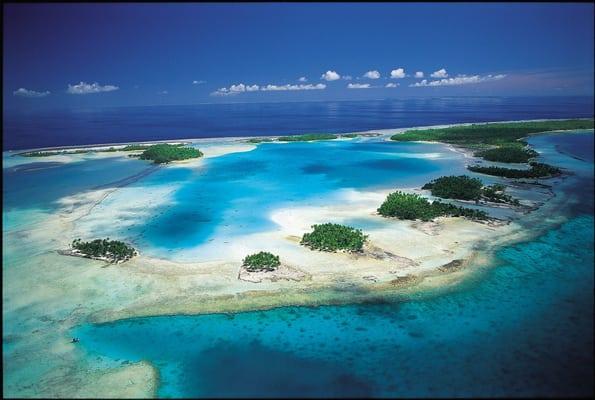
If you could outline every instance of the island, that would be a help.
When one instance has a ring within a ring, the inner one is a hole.
[[[470,171],[489,175],[505,177],[506,178],[513,178],[517,179],[522,178],[543,178],[556,176],[561,174],[562,172],[560,168],[543,163],[533,162],[529,162],[530,169],[520,169],[508,168],[493,166],[487,166],[471,165],[467,167]]]
[[[486,212],[445,203],[438,200],[431,202],[427,199],[417,194],[409,193],[405,193],[401,191],[396,191],[389,194],[386,199],[378,209],[377,212],[384,217],[394,217],[404,220],[414,220],[419,219],[423,221],[430,221],[437,217],[443,216],[460,217],[465,217],[474,220],[484,220],[489,218]]]
[[[249,255],[244,258],[242,265],[246,270],[251,272],[264,271],[273,271],[278,268],[280,264],[280,260],[279,256],[274,255],[269,252],[261,251],[261,252],[254,254]]]
[[[96,239],[91,241],[85,242],[78,238],[71,243],[72,249],[62,252],[62,254],[82,257],[105,261],[112,263],[121,263],[129,260],[139,253],[132,247],[123,242],[117,240],[101,239]]]
[[[313,250],[319,250],[329,252],[335,252],[341,250],[351,252],[361,252],[364,244],[367,239],[367,235],[364,235],[361,230],[348,226],[332,223],[326,223],[322,224],[316,224],[312,226],[312,231],[303,235],[300,243]]]
[[[158,145],[153,145],[148,148],[140,155],[140,159],[145,160],[151,160],[156,164],[166,164],[175,161],[201,157],[204,155],[200,150],[194,148],[177,145],[163,144],[156,144]]]
[[[425,184],[422,188],[424,190],[430,190],[433,196],[449,199],[466,200],[472,200],[478,202],[481,200],[498,203],[510,203],[515,205],[519,205],[519,201],[504,193],[506,187],[501,184],[497,184],[484,186],[481,180],[477,178],[472,178],[466,175],[459,176],[443,176]]]

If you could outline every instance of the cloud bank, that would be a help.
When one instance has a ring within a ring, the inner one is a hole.
[[[37,98],[48,96],[50,93],[50,91],[38,92],[33,90],[29,90],[24,88],[19,88],[18,90],[14,91],[13,90],[13,95],[22,97]]]
[[[388,88],[395,88],[400,85],[398,83],[394,83],[390,82],[392,83],[387,83],[385,87]]]
[[[367,89],[371,87],[370,84],[363,84],[353,83],[349,83],[347,86],[348,89]]]
[[[81,81],[79,84],[72,85],[68,85],[67,93],[74,94],[87,94],[104,92],[108,92],[118,90],[119,88],[118,86],[110,85],[106,85],[102,86],[97,83],[89,84]]]
[[[442,79],[438,80],[430,81],[429,82],[425,79],[419,82],[409,85],[411,87],[416,87],[457,86],[461,85],[483,83],[481,82],[500,80],[507,76],[503,74],[497,75],[488,75],[484,76],[474,75],[472,76],[460,75],[454,78]]]
[[[221,88],[210,94],[213,96],[218,96],[235,95],[246,92],[265,91],[288,91],[311,90],[322,90],[326,88],[326,85],[321,83],[315,85],[311,84],[305,84],[293,85],[289,84],[283,85],[277,85],[269,84],[265,86],[253,85],[246,85],[241,83],[234,85],[232,85],[228,88]]]

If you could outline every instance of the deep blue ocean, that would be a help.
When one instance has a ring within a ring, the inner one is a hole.
[[[115,108],[84,108],[42,111],[17,111],[3,110],[3,150],[26,149],[45,147],[187,138],[279,135],[318,132],[342,133],[357,131],[455,123],[549,118],[593,117],[593,97],[442,97],[359,101],[274,103],[207,104],[184,106],[123,107]]]

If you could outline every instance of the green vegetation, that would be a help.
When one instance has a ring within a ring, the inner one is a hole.
[[[501,147],[484,150],[475,153],[474,156],[483,158],[489,161],[508,163],[527,163],[532,158],[536,157],[540,154],[530,148],[525,148],[521,145],[513,146],[507,145]]]
[[[97,151],[102,152],[106,152],[127,151],[138,151],[145,150],[151,146],[145,145],[138,145],[134,144],[132,145],[127,145],[123,147],[119,148],[110,147],[109,149],[99,150]],[[178,145],[172,145],[175,146],[180,146]]]
[[[361,252],[364,243],[367,239],[367,235],[364,235],[361,230],[346,226],[330,223],[326,223],[312,226],[313,231],[309,233],[304,234],[300,243],[308,247],[313,250],[317,250],[333,252],[339,250],[346,250],[352,252]]]
[[[201,157],[203,154],[197,149],[178,145],[160,144],[149,146],[139,157],[144,160],[153,160],[155,164],[167,163],[178,160],[182,160]]]
[[[66,150],[44,151],[46,152],[38,151],[28,152],[17,154],[26,157],[45,157],[57,155],[75,154],[92,153],[109,152],[126,151],[124,152],[133,151],[141,151],[146,150],[154,146],[147,145],[135,144],[131,144],[123,147],[110,147],[106,149],[86,149],[70,150]],[[185,145],[182,142],[177,144],[169,144],[166,146],[176,147],[180,147]],[[137,155],[132,155],[133,158]]]
[[[43,152],[39,151],[20,153],[19,155],[26,157],[45,157],[59,155],[88,153],[92,151],[90,150],[74,150],[70,151],[64,150],[60,150],[62,151],[51,151]]]
[[[350,138],[354,138],[360,136],[357,134],[353,133],[350,133],[346,134],[342,134],[341,137]]]
[[[46,157],[56,155],[60,153],[56,152],[43,152],[35,151],[37,152],[32,152],[22,153],[19,155],[26,157]]]
[[[535,178],[555,176],[561,173],[561,169],[547,164],[534,162],[529,162],[530,168],[528,169],[515,169],[491,166],[486,167],[484,166],[468,166],[467,168],[471,171],[484,174],[509,178]]]
[[[482,193],[482,184],[481,180],[464,175],[459,176],[444,176],[425,184],[422,188],[431,190],[432,195],[443,198],[459,199],[464,200],[476,200],[480,198]]]
[[[483,220],[488,218],[488,215],[482,211],[461,207],[436,201],[431,203],[425,198],[416,194],[409,194],[397,191],[388,195],[384,202],[377,211],[383,216],[388,217],[395,217],[400,219],[411,220],[420,219],[424,221],[428,221],[440,216],[451,216],[455,217],[462,216],[472,219]]]
[[[330,134],[304,134],[302,135],[298,135],[279,137],[276,141],[289,142],[308,141],[325,140],[329,140],[336,139],[338,135]]]
[[[493,184],[495,185],[486,186],[482,188],[482,197],[486,200],[491,202],[500,203],[509,203],[517,206],[520,204],[518,199],[514,199],[509,195],[504,193],[505,189],[505,186],[500,184]]]
[[[107,259],[111,262],[115,262],[126,261],[133,257],[136,253],[135,249],[120,241],[114,240],[110,241],[109,238],[105,239],[96,239],[90,242],[82,242],[79,237],[72,242],[72,248],[84,255],[90,257],[102,257]]]
[[[438,141],[448,143],[463,145],[493,145],[518,144],[518,140],[528,135],[542,132],[558,130],[593,129],[593,120],[575,120],[548,121],[530,122],[498,123],[484,124],[474,124],[467,126],[459,126],[437,129],[410,130],[400,134],[393,135],[391,139],[397,141]]]
[[[261,252],[254,254],[246,256],[243,261],[243,266],[247,270],[251,272],[264,271],[272,271],[278,268],[280,261],[279,256],[276,256],[268,252],[261,251]]]
[[[255,143],[269,142],[273,142],[273,139],[271,138],[251,138],[247,140],[248,143],[252,143],[257,144]]]
[[[489,186],[483,186],[481,180],[464,175],[459,176],[443,176],[426,184],[421,188],[431,190],[432,195],[437,197],[464,200],[484,200],[499,203],[510,203],[515,205],[519,204],[518,200],[514,199],[510,196],[504,193],[505,185],[496,184]]]

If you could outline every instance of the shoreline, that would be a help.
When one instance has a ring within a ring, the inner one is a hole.
[[[20,155],[18,154],[36,151],[69,150],[81,150],[114,146],[122,146],[140,144],[179,143],[189,142],[187,143],[214,142],[218,141],[227,142],[242,141],[257,138],[269,138],[273,139],[294,134],[284,134],[265,136],[233,136],[211,137],[187,138],[167,139],[148,141],[137,141],[106,143],[100,143],[65,146],[58,146],[34,148],[5,150],[3,153],[10,153],[10,156]],[[492,124],[503,123],[526,122],[553,121],[560,121],[572,119],[581,120],[593,120],[593,118],[546,118],[542,119],[506,120],[500,121],[485,121],[469,122],[435,125],[426,125],[398,128],[389,128],[373,129],[362,131],[356,131],[333,133],[339,135],[356,134],[361,135],[380,134],[380,136],[384,136],[401,133],[407,130],[428,129],[437,129],[458,126],[467,126],[475,124]]]

